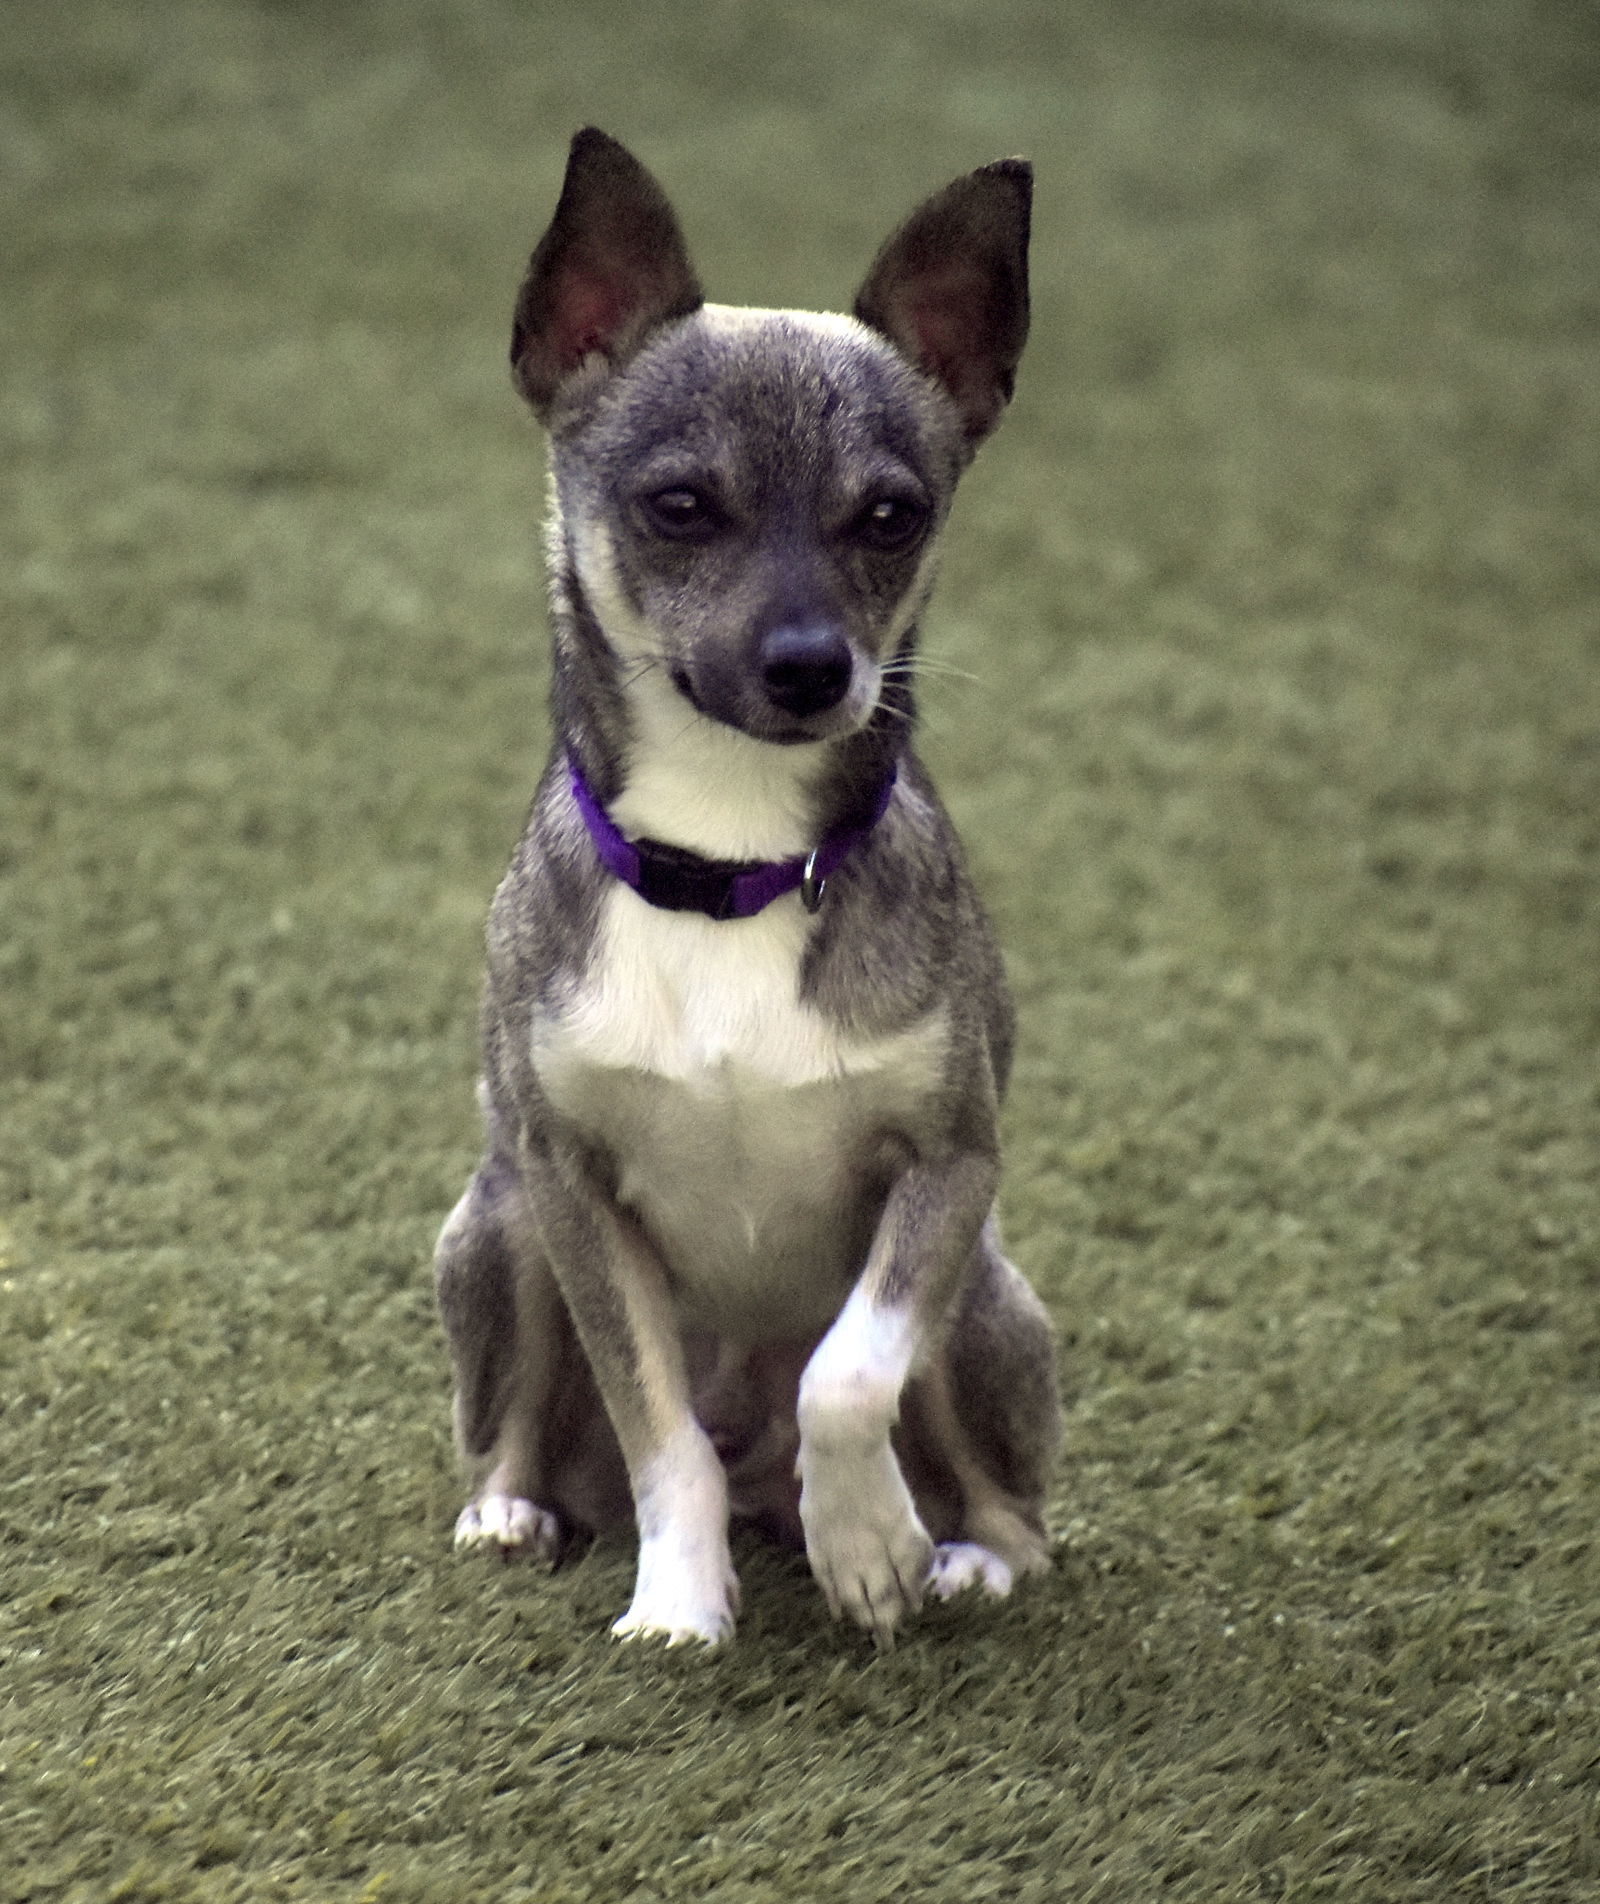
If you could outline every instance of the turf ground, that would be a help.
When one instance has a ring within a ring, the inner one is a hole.
[[[0,696],[0,1896],[76,1903],[774,1898],[1515,1904],[1600,1898],[1600,989],[1600,20],[1588,0],[885,0],[879,7],[188,0],[9,0],[0,32]],[[1060,1319],[1069,1407],[1053,1573],[1003,1610],[933,1609],[884,1657],[828,1622],[801,1563],[742,1546],[746,1619],[718,1657],[614,1647],[604,1629],[628,1595],[629,1548],[608,1544],[553,1580],[452,1556],[446,1368],[425,1270],[433,1233],[470,1168],[477,935],[543,746],[537,447],[502,368],[509,301],[576,125],[592,119],[632,143],[675,195],[713,296],[840,306],[888,226],[956,171],[1020,149],[1038,162],[1035,331],[1013,414],[970,478],[932,629],[926,737],[1006,941],[1024,1022],[1004,1190],[1010,1242]]]

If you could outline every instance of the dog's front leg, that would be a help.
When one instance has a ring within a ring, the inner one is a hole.
[[[611,1629],[619,1637],[661,1637],[671,1644],[695,1640],[715,1644],[731,1634],[738,1591],[728,1546],[728,1493],[723,1465],[692,1411],[680,1334],[660,1260],[637,1224],[613,1203],[580,1159],[529,1149],[527,1168],[543,1241],[621,1448],[634,1499],[641,1547],[632,1605]]]
[[[799,1389],[801,1513],[811,1565],[836,1617],[847,1613],[887,1646],[901,1617],[922,1600],[934,1551],[889,1441],[905,1383],[932,1346],[992,1204],[998,1177],[998,1158],[987,1148],[911,1164],[891,1190],[863,1273],[806,1367]]]

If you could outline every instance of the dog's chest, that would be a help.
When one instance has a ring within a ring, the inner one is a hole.
[[[796,899],[781,901],[752,919],[725,922],[653,909],[621,886],[605,900],[597,944],[582,980],[534,1025],[534,1063],[548,1100],[611,1158],[620,1203],[635,1212],[667,1261],[688,1316],[758,1336],[802,1332],[825,1325],[865,1249],[883,1194],[887,1156],[896,1139],[917,1140],[939,1087],[948,1030],[942,1012],[885,1038],[853,1039],[798,994],[807,920]]]

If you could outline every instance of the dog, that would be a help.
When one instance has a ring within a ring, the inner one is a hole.
[[[558,206],[523,281],[512,332],[513,379],[550,437],[553,750],[489,920],[483,1016],[485,1155],[437,1245],[437,1293],[454,1364],[456,1437],[479,1482],[455,1529],[458,1544],[553,1563],[570,1542],[634,1515],[639,1542],[636,1590],[613,1633],[715,1645],[731,1633],[739,1594],[729,1546],[730,1513],[804,1548],[829,1606],[886,1645],[926,1595],[1003,1594],[1049,1561],[1042,1510],[1061,1423],[1052,1328],[1040,1300],[1002,1253],[994,1206],[1013,1019],[999,956],[951,824],[911,746],[918,623],[957,478],[1008,402],[1027,329],[1031,167],[1012,158],[961,177],[918,209],[879,252],[849,316],[707,305],[662,188],[622,146],[592,127],[574,138]]]

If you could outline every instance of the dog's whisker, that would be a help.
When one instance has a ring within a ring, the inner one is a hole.
[[[633,685],[655,670],[669,666],[671,658],[665,651],[642,651],[630,657],[630,665],[623,671],[622,680],[625,686]]]
[[[920,655],[906,660],[894,660],[883,665],[883,674],[890,676],[902,677],[933,676],[950,677],[973,683],[981,683],[983,679],[980,675],[941,658]]]

